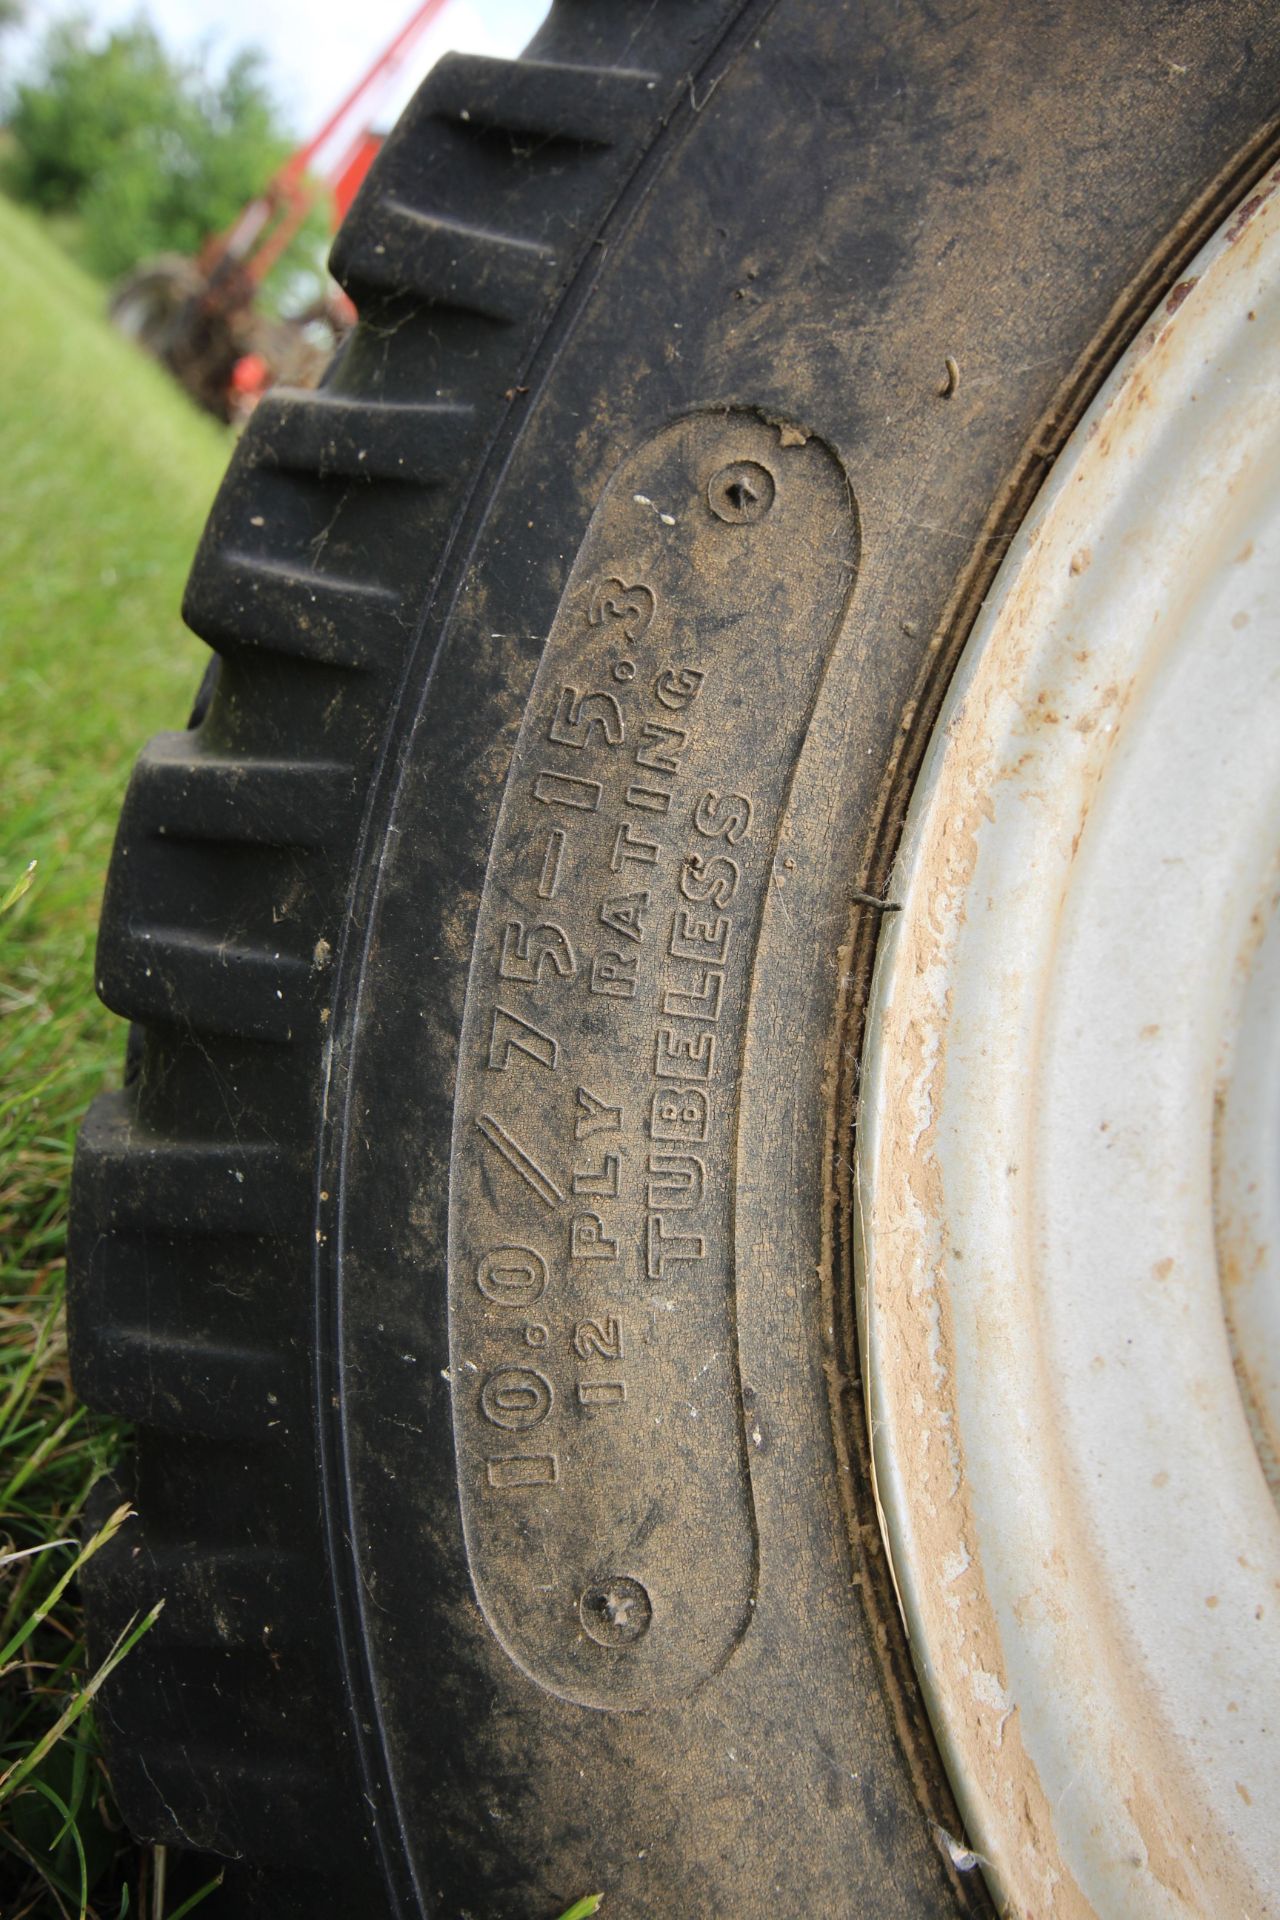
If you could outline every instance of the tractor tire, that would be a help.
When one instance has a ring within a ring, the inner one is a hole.
[[[619,1917],[843,1915],[889,1920],[991,1912],[926,1713],[877,1520],[854,1310],[850,1143],[870,974],[903,817],[954,663],[1029,502],[1112,365],[1277,147],[1280,11],[1260,0],[921,5],[912,0],[558,0],[524,60],[449,57],[431,73],[379,158],[335,246],[334,269],[361,316],[317,392],[268,394],[241,439],[196,558],[183,612],[219,662],[200,723],[145,748],[126,797],[102,915],[96,985],[135,1033],[124,1090],[100,1098],[82,1129],[72,1196],[71,1331],[76,1384],[89,1405],[137,1424],[124,1487],[138,1517],[84,1573],[94,1652],[161,1596],[166,1609],[100,1697],[110,1769],[132,1830],[227,1871],[202,1915],[547,1920],[593,1889]]]
[[[164,255],[143,262],[113,286],[108,305],[108,317],[115,328],[154,357],[164,362],[170,352],[184,312],[204,291],[204,277],[193,261],[181,255]]]

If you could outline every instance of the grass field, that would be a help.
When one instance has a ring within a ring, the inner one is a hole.
[[[0,544],[0,912],[0,1553],[0,1677],[0,1912],[9,1920],[28,1915],[153,1915],[148,1858],[123,1845],[85,1714],[42,1759],[38,1749],[76,1700],[86,1679],[72,1584],[57,1593],[77,1556],[77,1521],[88,1488],[110,1456],[113,1436],[93,1428],[70,1394],[61,1319],[66,1191],[75,1131],[89,1099],[118,1074],[124,1029],[92,997],[92,963],[98,904],[116,816],[132,756],[150,731],[183,723],[206,653],[180,626],[177,610],[189,557],[230,448],[226,434],[194,410],[164,375],[104,325],[102,288],[79,273],[31,220],[0,198],[0,246],[7,268],[0,310],[0,445],[4,450]]]
[[[82,275],[31,220],[0,197],[0,253],[7,263],[6,297],[0,304],[0,439],[5,463],[0,528],[0,1407],[0,1920],[180,1920],[200,1899],[165,1905],[162,1863],[123,1835],[93,1736],[91,1696],[72,1575],[90,1547],[78,1531],[86,1494],[111,1460],[118,1439],[78,1408],[68,1381],[62,1314],[67,1189],[76,1129],[94,1092],[119,1080],[124,1028],[92,996],[92,965],[98,908],[115,822],[132,758],[151,731],[182,724],[208,654],[181,628],[177,611],[190,555],[231,447],[226,433],[197,413],[161,372],[105,326],[102,288]],[[593,1894],[562,1919],[587,1920],[600,1903]]]

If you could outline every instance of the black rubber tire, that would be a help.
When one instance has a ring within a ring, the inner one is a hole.
[[[1280,12],[1254,0],[919,5],[906,0],[560,0],[524,62],[450,58],[432,73],[372,172],[334,255],[362,318],[318,394],[270,395],[243,438],[194,565],[185,616],[222,662],[204,717],[145,751],[127,797],[102,920],[98,990],[140,1032],[126,1089],[94,1106],[76,1161],[71,1268],[74,1373],[89,1403],[138,1422],[130,1491],[140,1517],[85,1576],[97,1648],[161,1594],[164,1615],[102,1695],[114,1782],[137,1832],[234,1862],[207,1914],[545,1919],[595,1887],[619,1916],[926,1915],[987,1910],[978,1876],[956,1873],[935,1835],[957,1827],[889,1587],[867,1480],[849,1261],[847,1166],[862,1005],[899,822],[948,672],[1017,520],[1107,368],[1276,145]],[[726,1120],[694,1169],[624,1114],[616,1163],[574,1160],[575,1060],[617,1058],[618,1109],[655,1074],[716,1088]],[[476,1308],[474,1253],[498,1207],[521,1248],[545,1223],[580,1319],[520,1322],[548,1358],[493,1360],[545,1275],[507,1263]],[[609,827],[655,856],[592,851],[552,931],[518,856],[549,860],[552,826],[618,805]],[[672,1251],[706,1264],[676,1335],[628,1323],[638,1387],[569,1364],[605,1357]],[[690,991],[643,959],[674,910],[724,1026],[653,1028]],[[712,892],[711,861],[734,847],[744,877],[738,946],[677,902]],[[579,1268],[595,1237],[634,1263],[592,1335]],[[648,713],[647,801],[590,777]],[[617,1181],[649,1178],[705,1182],[705,1214],[680,1223]],[[643,1393],[645,1381],[684,1384],[674,1440]],[[582,930],[603,920],[614,941],[593,1000]],[[693,721],[688,674],[734,661]],[[465,1103],[514,1063],[512,1107]],[[637,590],[639,564],[666,569],[662,618]],[[553,1414],[556,1445],[522,1455],[518,1435]]]

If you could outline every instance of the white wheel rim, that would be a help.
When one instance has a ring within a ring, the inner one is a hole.
[[[1280,203],[1271,180],[1227,223],[1129,352],[1069,444],[1010,553],[969,643],[913,798],[869,1010],[856,1155],[864,1359],[878,1497],[913,1651],[969,1832],[1002,1904],[1018,1915],[1158,1916],[1280,1914],[1280,1475],[1280,758]]]

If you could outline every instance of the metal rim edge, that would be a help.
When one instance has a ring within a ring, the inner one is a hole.
[[[1274,173],[1223,226],[1130,349],[1081,423],[1013,545],[966,648],[913,797],[872,987],[855,1148],[859,1310],[877,1497],[914,1656],[969,1834],[1002,1908],[1018,1914],[1159,1916],[1280,1910],[1280,1870],[1269,1825],[1280,1787],[1280,1554],[1273,1437],[1280,1428],[1280,1300],[1276,1032],[1280,791],[1280,198]]]

